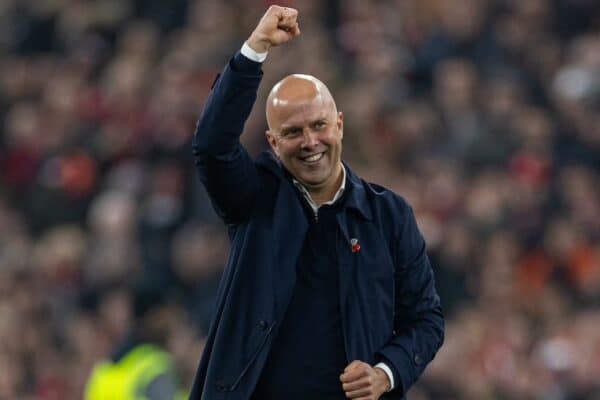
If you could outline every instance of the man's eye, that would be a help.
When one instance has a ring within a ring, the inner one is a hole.
[[[320,129],[324,127],[326,125],[324,121],[319,121],[314,124],[315,129]]]
[[[296,136],[299,134],[300,134],[301,130],[297,128],[294,128],[284,131],[283,136],[287,137],[291,137]]]

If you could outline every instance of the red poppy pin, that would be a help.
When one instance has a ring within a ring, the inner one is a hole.
[[[352,252],[357,252],[360,250],[360,246],[358,242],[358,239],[354,238],[353,237],[350,241]]]

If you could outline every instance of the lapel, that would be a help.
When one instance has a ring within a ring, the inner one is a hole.
[[[372,213],[370,208],[364,183],[352,169],[344,162],[344,164],[346,171],[347,180],[346,185],[351,189],[345,205],[345,209],[352,209],[356,211],[366,220],[372,220]]]
[[[275,228],[274,232],[274,238],[279,244],[272,247],[276,254],[273,278],[273,288],[275,295],[275,307],[276,315],[282,316],[291,299],[296,280],[296,266],[308,228],[308,222],[303,209],[290,183],[284,180],[281,183],[274,209],[275,219],[273,223]]]
[[[336,250],[338,255],[339,271],[339,296],[346,354],[348,360],[354,360],[359,354],[353,335],[352,323],[355,323],[351,295],[353,288],[353,277],[357,275],[355,270],[358,266],[357,254],[352,251],[352,239],[361,239],[357,235],[367,230],[360,230],[360,224],[369,223],[372,219],[372,214],[365,190],[365,186],[358,176],[352,171],[348,165],[344,164],[346,171],[346,186],[349,192],[344,204],[344,209],[336,215],[340,234],[336,242]]]
[[[347,221],[352,218],[352,222],[357,221],[361,219],[368,222],[372,220],[372,215],[363,183],[357,175],[344,163],[346,170],[346,186],[348,191],[348,195],[345,201],[343,210],[336,215],[339,229],[342,235],[341,239],[338,243],[338,252],[340,256],[340,262],[347,258],[348,250],[351,250],[351,241],[356,238],[352,236],[359,232],[352,231]],[[353,218],[348,216],[352,213],[357,214],[359,218]]]
[[[263,167],[278,178],[279,184],[273,209],[272,232],[273,244],[272,249],[274,253],[272,274],[272,289],[275,296],[275,314],[280,322],[291,298],[296,280],[296,263],[300,254],[308,228],[308,223],[305,213],[292,185],[285,176],[285,172],[278,159],[270,152],[265,152],[257,158],[257,164]]]

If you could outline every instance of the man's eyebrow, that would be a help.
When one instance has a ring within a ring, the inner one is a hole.
[[[287,125],[289,126],[282,127],[279,132],[280,135],[286,135],[296,130],[300,130],[304,129],[300,126],[298,125]]]
[[[282,132],[287,131],[298,128],[301,128],[301,125],[297,125],[293,124],[295,125],[288,125],[282,126],[281,130]]]

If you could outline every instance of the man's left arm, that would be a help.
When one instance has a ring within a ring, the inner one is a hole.
[[[395,267],[395,296],[394,329],[393,335],[389,341],[376,355],[379,362],[373,366],[358,359],[349,364],[340,378],[347,398],[356,399],[377,399],[386,392],[391,392],[392,398],[400,398],[419,377],[441,346],[444,338],[444,322],[439,297],[436,292],[433,271],[425,250],[425,242],[417,226],[412,209],[402,200],[398,209],[402,213],[397,224],[402,229],[394,235],[393,256]]]
[[[433,270],[426,252],[425,242],[419,230],[411,207],[404,203],[401,229],[396,238],[394,260],[396,264],[395,275],[395,302],[394,335],[387,344],[378,353],[378,357],[393,371],[394,385],[393,389],[406,393],[419,377],[442,345],[444,338],[444,319],[439,297],[436,291]]]

